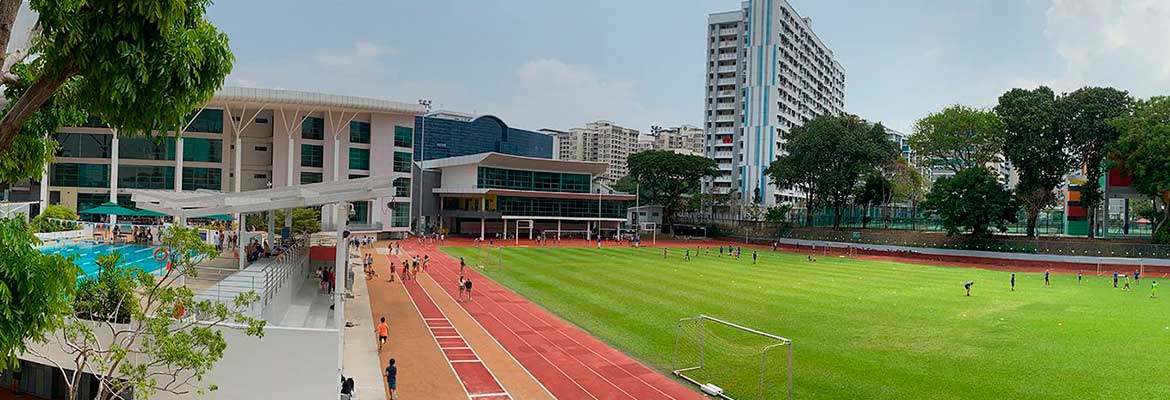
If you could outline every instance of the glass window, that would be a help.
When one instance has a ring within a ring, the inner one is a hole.
[[[56,154],[57,157],[98,158],[111,158],[111,149],[112,135],[106,134],[59,133],[55,133],[55,137],[59,144]]]
[[[301,131],[301,137],[304,139],[309,139],[322,140],[324,137],[324,121],[322,118],[314,117],[308,117],[302,122]]]
[[[355,174],[349,174],[348,177],[348,179],[354,179],[367,178],[368,176],[369,175]]]
[[[410,127],[395,126],[394,133],[394,145],[398,147],[411,147],[412,143],[413,129],[409,128]]]
[[[307,184],[318,183],[322,182],[323,178],[323,173],[305,172],[301,172],[300,177],[300,184]]]
[[[213,162],[217,163],[223,161],[222,153],[223,149],[222,140],[218,139],[190,138],[183,138],[184,148],[183,160],[197,162]]]
[[[223,124],[224,114],[223,110],[215,109],[206,109],[199,111],[197,117],[194,112],[187,117],[190,124],[185,131],[188,132],[213,133],[223,133]],[[194,121],[189,120],[193,115]]]
[[[411,153],[407,152],[394,152],[394,161],[393,168],[394,172],[411,172]]]
[[[398,178],[393,181],[393,186],[395,189],[395,196],[400,197],[406,197],[410,196],[411,182],[411,178]]]
[[[506,197],[498,197],[498,209],[504,215],[527,216],[592,217],[598,217],[599,210],[603,218],[625,218],[628,207],[628,202],[607,200],[602,202],[600,210],[597,200],[583,199],[565,199],[518,197]]]
[[[152,160],[174,160],[175,144],[175,139],[172,137],[138,137],[119,137],[119,159]]]
[[[349,169],[364,170],[369,170],[369,161],[370,153],[369,149],[357,148],[349,148]]]
[[[182,190],[192,190],[203,189],[219,191],[222,189],[222,171],[218,168],[183,167],[183,175]]]
[[[354,210],[354,214],[349,217],[348,222],[352,223],[363,224],[367,224],[369,220],[368,218],[369,214],[369,207],[370,203],[367,201],[360,202],[351,203]]]
[[[581,174],[564,174],[560,173],[504,169],[488,167],[480,167],[477,172],[477,183],[479,188],[491,188],[520,190],[583,193],[589,193],[590,181],[589,175]]]
[[[319,168],[323,166],[323,146],[319,145],[301,144],[301,166],[308,167],[315,167]]]
[[[358,121],[351,121],[349,126],[350,130],[350,142],[353,143],[370,144],[370,123]]]
[[[50,185],[55,186],[80,187],[89,187],[94,188],[109,187],[109,165],[98,164],[57,163],[52,165],[52,169],[50,172]]]
[[[119,188],[134,189],[174,189],[174,167],[164,166],[119,165],[118,182]]]
[[[406,202],[398,202],[391,205],[392,213],[391,223],[392,227],[405,227],[409,226],[410,220],[409,214],[410,208],[410,204]]]

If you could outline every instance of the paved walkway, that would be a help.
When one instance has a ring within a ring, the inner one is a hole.
[[[367,282],[361,275],[355,275],[356,278],[353,287],[354,298],[345,302],[345,319],[354,326],[345,328],[344,336],[343,367],[343,374],[354,379],[357,398],[363,400],[384,398],[386,396],[384,380],[382,373],[383,364],[378,356],[377,346],[372,331],[376,325],[373,321]],[[313,283],[306,283],[302,290],[318,290]]]
[[[566,399],[702,399],[704,396],[640,363],[474,271],[469,268],[464,274],[474,281],[474,295],[471,301],[460,303],[487,331],[557,398]],[[437,250],[433,245],[407,241],[402,241],[405,251],[430,254],[432,262],[428,274],[451,296],[457,296],[455,285],[459,275],[458,261]]]

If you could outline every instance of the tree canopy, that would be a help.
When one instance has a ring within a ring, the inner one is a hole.
[[[1095,237],[1097,210],[1103,199],[1099,182],[1105,167],[1104,162],[1110,147],[1120,137],[1120,132],[1110,121],[1115,118],[1123,117],[1129,114],[1132,102],[1127,92],[1112,88],[1086,87],[1067,94],[1062,102],[1072,158],[1078,167],[1084,166],[1086,182],[1081,189],[1081,202],[1088,212],[1089,230],[1089,237]]]
[[[1033,90],[1013,89],[1000,96],[995,111],[1004,124],[1005,138],[1002,152],[1018,173],[1019,179],[1016,189],[1017,197],[1027,214],[1027,236],[1034,236],[1039,214],[1043,209],[1055,203],[1057,199],[1055,189],[1061,183],[1071,167],[1070,155],[1067,150],[1068,137],[1061,107],[1062,98],[1058,97],[1050,88],[1042,86]]]
[[[0,369],[13,366],[16,356],[26,350],[28,342],[42,340],[48,333],[61,326],[61,316],[69,311],[70,297],[79,270],[71,261],[60,256],[43,254],[33,246],[40,243],[22,221],[15,219],[0,219]]]
[[[834,210],[834,228],[839,227],[841,211],[854,193],[856,184],[862,175],[875,170],[878,166],[896,159],[899,150],[888,138],[885,128],[880,124],[872,124],[852,115],[833,116],[823,115],[813,119],[804,125],[794,128],[788,136],[787,153],[772,163],[765,172],[778,186],[794,186],[805,190],[809,197],[809,210],[822,203],[832,206]]]
[[[928,215],[936,215],[941,218],[944,229],[951,235],[968,231],[977,236],[985,236],[990,234],[990,228],[994,227],[1003,232],[1007,231],[1007,223],[1016,223],[1018,206],[1012,194],[1003,187],[994,174],[985,168],[969,168],[952,176],[940,178],[933,186],[922,205]]]
[[[909,144],[916,154],[931,165],[924,165],[930,167],[941,167],[955,172],[974,167],[983,167],[988,163],[999,162],[1004,140],[1004,125],[993,112],[960,105],[954,105],[918,120],[915,124],[913,133],[909,137]]]
[[[639,184],[642,196],[649,202],[663,207],[663,224],[670,225],[676,212],[684,205],[683,195],[698,195],[702,178],[713,177],[717,171],[715,162],[707,157],[682,154],[664,150],[649,150],[630,155],[628,159],[629,175]]]
[[[891,181],[877,171],[867,174],[858,189],[854,202],[864,207],[866,211],[863,216],[862,223],[862,229],[867,227],[869,220],[869,210],[873,207],[881,207],[890,202],[894,193],[893,185]]]
[[[314,233],[321,231],[320,218],[320,213],[316,208],[295,208],[292,212],[292,226],[291,233],[295,234]],[[267,225],[267,219],[266,215],[253,213],[247,216],[246,221],[247,225],[261,229],[266,229]],[[284,225],[285,215],[284,210],[276,210],[274,218],[278,232]]]
[[[36,232],[55,232],[75,229],[75,224],[61,221],[74,221],[78,220],[78,215],[72,208],[61,205],[49,205],[43,210],[41,210],[39,214],[31,220],[30,227]]]
[[[1135,190],[1152,198],[1155,210],[1161,217],[1150,219],[1156,222],[1154,238],[1157,242],[1170,244],[1170,226],[1167,222],[1170,218],[1170,97],[1155,97],[1148,100],[1138,102],[1134,105],[1132,116],[1115,119],[1111,124],[1120,131],[1120,137],[1112,148],[1112,156],[1133,178],[1133,186]]]

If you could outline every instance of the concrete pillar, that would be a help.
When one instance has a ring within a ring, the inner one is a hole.
[[[234,164],[234,172],[235,192],[242,192],[242,132],[236,132]]]
[[[291,229],[290,230],[291,232],[292,224],[292,217],[293,209],[284,209],[284,227]]]
[[[111,144],[110,182],[110,202],[117,203],[118,186],[119,148],[119,140],[117,130],[114,129]],[[117,216],[111,215],[108,221],[112,224],[117,224]]]
[[[291,133],[290,134],[288,139],[287,156],[287,163],[286,186],[290,187],[294,185],[296,181],[293,176],[294,172],[294,157],[295,159],[294,147],[295,141]]]
[[[346,219],[343,213],[335,213],[334,220],[336,227],[336,234],[335,267],[334,271],[335,281],[335,291],[333,297],[334,320],[338,334],[337,345],[338,362],[336,376],[341,376],[343,371],[345,323],[343,294],[347,277],[348,259],[348,246],[343,235],[345,229]],[[344,204],[342,201],[333,205],[337,209],[342,209]],[[340,393],[340,379],[337,379],[338,383],[337,393]]]
[[[480,235],[479,239],[482,241],[485,240],[485,231],[486,219],[483,217],[481,217],[481,223],[480,227],[481,227],[480,231]]]
[[[48,204],[49,198],[49,187],[50,183],[49,170],[52,162],[50,162],[45,164],[42,173],[39,190],[39,206],[40,212],[44,212]]]
[[[502,233],[503,231],[502,239],[507,239],[508,226],[507,221],[506,219],[503,219],[503,226]]]
[[[184,139],[179,136],[176,140],[176,153],[175,157],[176,163],[174,177],[174,190],[178,192],[182,191],[184,152]]]
[[[275,243],[274,239],[275,235],[275,210],[268,210],[267,213],[267,233],[266,244],[271,248]]]
[[[246,268],[246,255],[244,250],[245,246],[244,238],[245,226],[245,219],[246,215],[243,213],[237,213],[235,217],[237,222],[237,247],[238,269],[242,270]]]
[[[557,234],[556,239],[559,241],[561,239],[562,221],[563,220],[558,219],[557,222]]]

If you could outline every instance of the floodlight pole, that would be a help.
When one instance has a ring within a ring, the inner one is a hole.
[[[338,331],[337,344],[338,361],[337,366],[337,376],[343,376],[344,340],[345,330],[344,307],[344,290],[348,272],[348,246],[345,235],[348,213],[342,212],[335,212],[333,216],[336,229],[335,257],[333,306],[334,312],[334,320]],[[348,207],[345,202],[339,202],[335,204],[335,210],[344,210]],[[338,379],[337,394],[341,389],[341,383]]]
[[[420,121],[420,126],[419,130],[420,142],[419,146],[420,154],[418,162],[419,175],[417,179],[418,183],[418,199],[419,221],[423,221],[423,209],[422,205],[423,201],[422,184],[423,176],[424,172],[421,167],[421,162],[425,161],[425,121],[431,109],[432,101],[428,99],[419,99],[418,104],[424,107],[425,111]],[[422,234],[424,228],[420,222],[417,233]]]

